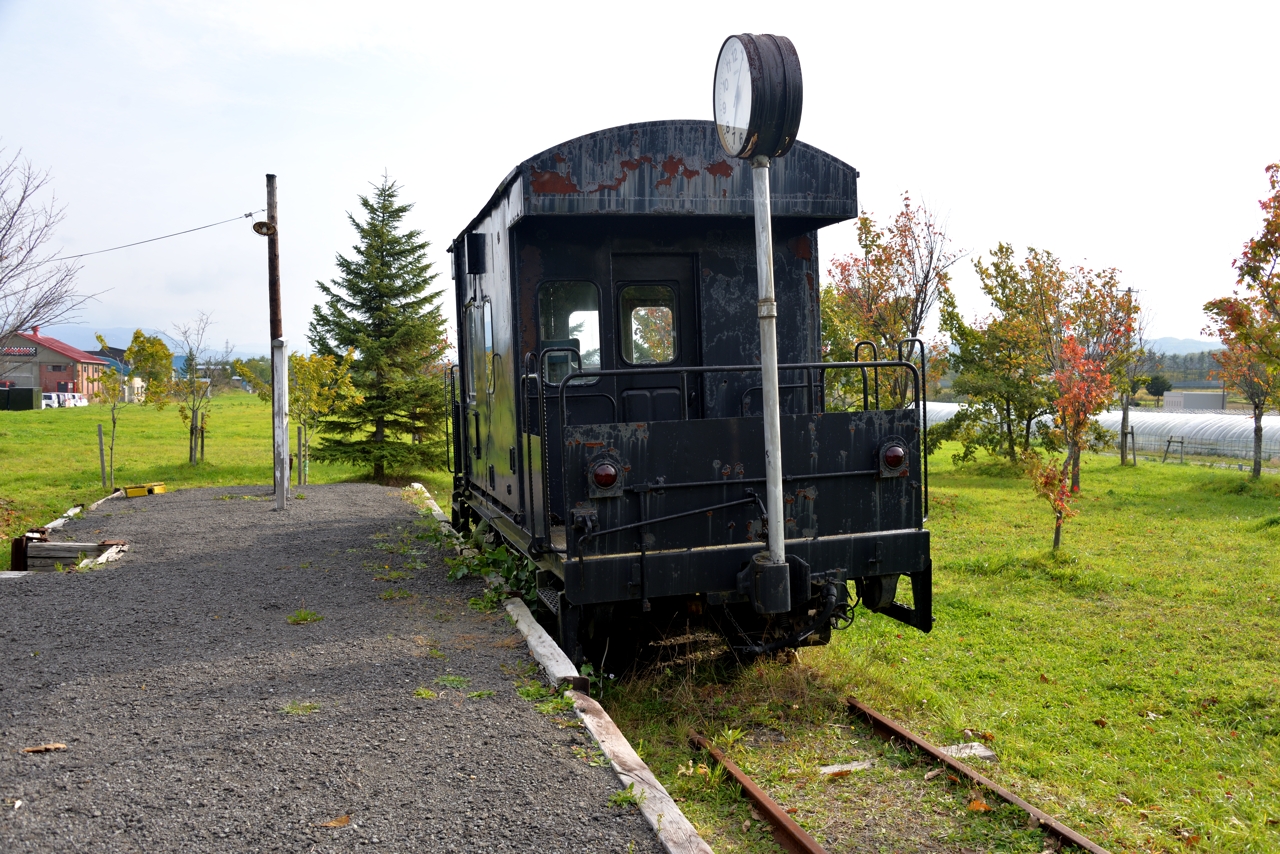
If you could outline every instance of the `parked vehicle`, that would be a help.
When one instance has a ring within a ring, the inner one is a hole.
[[[56,393],[42,393],[42,409],[54,408],[58,408],[62,405]]]
[[[82,393],[65,393],[65,401],[64,405],[74,407],[85,407],[89,405],[88,399]]]

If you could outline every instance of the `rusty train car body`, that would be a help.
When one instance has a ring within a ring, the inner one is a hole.
[[[628,125],[589,134],[542,152],[517,166],[450,247],[459,329],[459,363],[451,379],[455,524],[484,521],[538,566],[538,616],[575,661],[638,645],[651,627],[694,620],[712,622],[735,648],[750,653],[824,641],[851,618],[855,601],[927,632],[933,623],[926,495],[923,352],[870,355],[856,364],[821,362],[817,230],[857,216],[856,170],[804,142],[773,164],[772,186],[786,519],[768,520],[766,506],[751,168],[723,156],[711,121],[669,121]],[[785,524],[789,577],[762,580],[751,568],[770,524]],[[912,392],[905,408],[877,408],[877,376],[900,372]],[[828,382],[840,370],[862,382],[862,396],[839,411],[828,405]],[[910,580],[911,605],[895,602],[901,576]]]

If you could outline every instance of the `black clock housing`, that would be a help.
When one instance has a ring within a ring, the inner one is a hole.
[[[787,37],[767,34],[740,34],[725,40],[738,39],[745,50],[751,79],[752,97],[749,122],[744,146],[740,151],[727,153],[746,160],[756,156],[782,157],[790,150],[797,137],[803,107],[803,89],[801,67],[795,47]]]

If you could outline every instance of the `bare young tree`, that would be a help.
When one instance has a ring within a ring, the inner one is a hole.
[[[0,148],[0,342],[5,341],[15,332],[66,319],[90,297],[78,293],[75,286],[79,265],[72,261],[58,260],[47,246],[65,213],[52,194],[41,200],[51,179],[48,171],[39,171],[18,152],[6,161]]]
[[[189,463],[195,466],[200,460],[200,436],[208,422],[208,405],[213,393],[213,376],[207,374],[217,373],[216,365],[230,364],[233,347],[228,342],[222,350],[214,350],[206,341],[208,329],[212,322],[209,312],[199,312],[195,320],[184,324],[175,324],[172,338],[176,355],[184,357],[183,365],[170,385],[170,395],[178,404],[178,412],[189,432]]]
[[[1130,411],[1135,394],[1150,380],[1156,366],[1155,354],[1149,349],[1147,330],[1149,323],[1149,315],[1133,302],[1131,292],[1126,289],[1125,296],[1131,306],[1132,326],[1123,345],[1129,356],[1121,365],[1120,390],[1122,409],[1120,448],[1121,467],[1127,465],[1130,452],[1136,466],[1137,448],[1130,446]]]

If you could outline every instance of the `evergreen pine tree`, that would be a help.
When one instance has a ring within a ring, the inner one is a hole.
[[[401,222],[413,205],[396,203],[401,188],[385,176],[371,197],[358,196],[366,216],[363,224],[349,213],[347,217],[360,236],[353,259],[337,254],[339,277],[328,284],[316,282],[326,299],[314,308],[308,338],[316,353],[341,357],[353,349],[352,381],[364,400],[323,421],[320,430],[326,439],[313,453],[314,459],[371,468],[374,479],[384,479],[388,472],[406,471],[416,466],[438,467],[444,460],[443,422],[445,409],[441,361],[447,349],[444,318],[436,301],[441,293],[428,291],[436,276],[426,258],[427,243],[418,230],[400,231]]]

